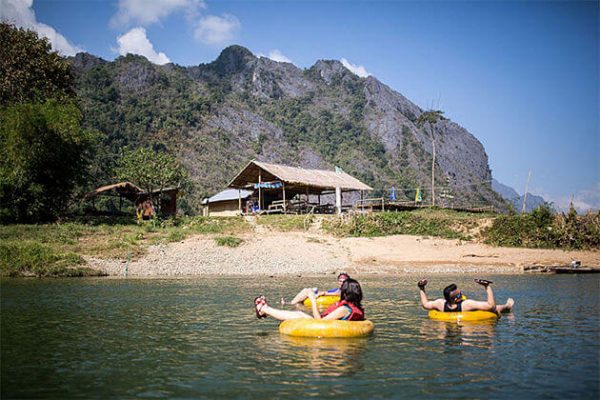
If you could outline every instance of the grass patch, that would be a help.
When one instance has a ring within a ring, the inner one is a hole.
[[[491,216],[487,214],[479,214],[437,209],[429,210],[424,210],[347,215],[324,220],[323,225],[324,230],[337,236],[346,237],[350,236],[357,237],[369,237],[402,234],[428,236],[466,240],[472,239],[470,232],[474,230],[480,225],[481,221]]]
[[[218,236],[214,238],[215,243],[219,246],[225,246],[234,248],[237,247],[243,243],[243,240],[237,237],[233,236]]]
[[[590,249],[600,249],[600,212],[580,215],[572,208],[567,214],[553,214],[546,207],[541,207],[528,214],[515,214],[499,216],[493,222],[491,226],[482,232],[485,243],[497,246],[539,248]]]
[[[165,220],[157,220],[147,221],[139,225],[131,218],[117,217],[113,219],[105,217],[92,217],[85,219],[81,218],[57,224],[31,225],[0,225],[0,274],[7,276],[87,276],[93,271],[84,267],[83,255],[101,258],[127,259],[131,255],[134,259],[143,255],[151,244],[181,241],[193,234],[209,234],[232,235],[248,231],[252,228],[241,218],[182,217]]]
[[[306,231],[314,219],[314,215],[264,215],[257,218],[257,223],[268,227],[274,230],[283,232],[296,231]]]
[[[47,245],[33,241],[27,240],[25,241],[4,241],[0,243],[0,276],[36,276],[40,277],[51,276],[96,276],[101,274],[99,272],[82,266],[83,260],[79,255],[71,252],[59,252]]]

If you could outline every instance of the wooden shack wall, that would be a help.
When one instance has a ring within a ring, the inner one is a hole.
[[[239,203],[238,199],[234,199],[236,200],[231,200],[215,202],[208,205],[208,216],[234,216],[238,215],[239,211]],[[242,210],[245,210],[246,200],[242,198]]]

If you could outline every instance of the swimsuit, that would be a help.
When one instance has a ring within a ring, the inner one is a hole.
[[[453,309],[448,306],[448,302],[447,300],[444,304],[444,312],[461,312],[462,310],[462,304],[459,302],[460,303],[456,303],[456,308]]]

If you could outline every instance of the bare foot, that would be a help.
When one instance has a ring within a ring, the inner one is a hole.
[[[508,298],[506,303],[507,309],[508,310],[512,310],[514,303],[515,303],[513,299],[512,298]]]
[[[285,299],[282,297],[280,301],[280,303],[281,305],[285,305],[286,303]]]
[[[501,305],[498,305],[496,309],[497,312],[500,313],[506,313],[511,312],[512,309],[515,302],[514,301],[512,298],[508,298],[506,303]]]
[[[254,300],[255,309],[257,318],[261,319],[262,318],[266,318],[266,314],[261,310],[267,305],[266,298],[262,295],[258,296]]]

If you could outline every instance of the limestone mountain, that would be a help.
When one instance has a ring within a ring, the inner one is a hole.
[[[229,46],[214,62],[187,67],[170,64],[158,67],[140,56],[128,55],[109,62],[82,52],[71,59],[77,82],[77,89],[87,126],[101,132],[101,144],[94,176],[98,185],[111,180],[113,165],[124,147],[152,146],[176,154],[189,170],[195,187],[189,206],[194,208],[202,196],[222,189],[247,161],[254,158],[264,161],[314,168],[331,168],[338,166],[374,187],[379,196],[394,186],[400,198],[413,198],[416,187],[421,187],[426,201],[430,193],[432,143],[429,130],[419,128],[417,121],[422,109],[372,76],[360,79],[336,60],[320,60],[307,69],[257,56],[241,46]],[[491,174],[486,153],[481,143],[464,128],[448,119],[442,119],[432,128],[436,144],[436,193],[443,195],[437,203],[504,205],[503,200],[491,187]]]
[[[493,178],[492,183],[492,188],[506,200],[516,212],[521,212],[524,200],[524,196],[519,195],[512,187],[505,185]],[[528,192],[526,202],[526,212],[531,212],[540,206],[550,204],[542,197]]]

